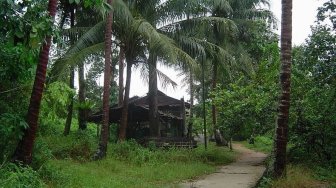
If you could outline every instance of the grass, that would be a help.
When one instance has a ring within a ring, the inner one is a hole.
[[[134,141],[130,141],[118,144],[109,144],[107,157],[100,161],[93,161],[87,157],[88,152],[92,156],[97,146],[91,144],[92,138],[88,140],[86,135],[82,139],[77,136],[72,136],[60,140],[59,136],[50,136],[43,139],[50,147],[53,159],[45,163],[39,171],[40,175],[48,187],[140,187],[166,187],[174,186],[183,180],[195,178],[195,177],[214,172],[218,165],[228,164],[235,160],[237,153],[230,151],[226,148],[220,147],[210,144],[207,151],[201,146],[193,150],[187,149],[174,149],[164,150],[153,148],[144,148],[138,145]]]
[[[308,188],[327,187],[336,188],[336,168],[332,168],[335,166],[335,163],[331,163],[328,165],[321,163],[315,163],[308,159],[302,161],[303,157],[299,155],[298,157],[301,161],[298,161],[295,163],[290,163],[287,167],[286,172],[286,176],[276,180],[271,178],[271,174],[264,176],[258,186],[260,188]],[[269,154],[271,154],[273,147],[273,140],[266,136],[259,136],[255,138],[255,143],[250,145],[247,141],[241,142],[244,146],[253,150]],[[269,158],[267,163],[269,163],[269,168],[272,168],[272,158]],[[289,149],[291,146],[289,143]]]
[[[249,144],[248,141],[244,141],[242,142],[244,146],[250,149],[261,152],[268,154],[270,154],[272,152],[273,148],[273,139],[269,137],[265,136],[256,136],[255,139],[254,144]]]
[[[277,180],[273,180],[264,178],[260,186],[258,187],[262,187],[281,188],[309,188],[328,187],[335,187],[333,186],[332,186],[331,182],[318,180],[315,175],[317,174],[311,169],[305,166],[299,165],[288,165],[287,168],[286,173],[286,177],[281,178]]]

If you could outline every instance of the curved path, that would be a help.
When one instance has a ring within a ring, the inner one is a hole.
[[[234,144],[233,146],[234,150],[239,151],[240,155],[236,162],[230,164],[225,166],[220,167],[215,173],[200,177],[201,178],[188,182],[182,183],[179,187],[186,188],[249,188],[255,186],[258,181],[262,176],[265,170],[265,167],[263,163],[267,155],[263,153],[253,151],[244,147],[240,144]]]

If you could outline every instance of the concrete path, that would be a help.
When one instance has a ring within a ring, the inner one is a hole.
[[[250,188],[256,185],[257,181],[260,179],[262,175],[265,170],[263,163],[267,155],[263,153],[253,151],[244,147],[240,144],[234,144],[233,146],[234,150],[240,152],[240,156],[237,161],[228,165],[222,167],[214,173],[189,182],[182,183],[179,187],[186,188]]]

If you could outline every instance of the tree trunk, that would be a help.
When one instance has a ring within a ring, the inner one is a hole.
[[[216,87],[217,83],[217,63],[218,62],[214,61],[213,70],[212,86],[212,91],[214,91]],[[217,123],[216,112],[216,108],[215,104],[212,104],[212,121],[214,132],[214,136],[217,128],[216,123]],[[217,143],[217,138],[216,141]]]
[[[73,110],[73,102],[74,104],[73,94],[71,94],[69,95],[70,103],[67,110],[68,112],[66,121],[63,135],[65,136],[69,135],[70,131],[71,124],[72,120]],[[72,65],[70,68],[70,81],[69,85],[71,89],[74,89],[74,69]],[[72,8],[70,14],[71,28],[75,27],[74,26],[75,17],[74,13],[74,8]],[[74,45],[75,39],[74,37],[70,37],[70,41],[72,45],[73,43]]]
[[[281,71],[280,75],[281,93],[280,97],[279,104],[276,133],[275,144],[275,152],[274,171],[274,175],[278,178],[285,175],[286,159],[286,152],[288,136],[288,121],[289,117],[290,97],[291,60],[292,42],[292,0],[282,0],[282,11],[281,34]]]
[[[119,60],[119,87],[118,104],[120,106],[122,106],[123,100],[124,87],[123,84],[124,80],[123,76],[124,74],[123,75],[124,69],[124,63],[125,55],[123,47],[120,47]]]
[[[159,129],[160,124],[159,123],[158,106],[157,91],[158,91],[157,84],[157,71],[156,67],[157,63],[157,58],[155,54],[151,53],[149,57],[149,89],[148,93],[149,111],[149,120],[150,136],[153,137],[159,137],[160,135],[160,127]]]
[[[213,71],[212,86],[212,91],[214,91],[216,87],[217,83],[217,69],[218,65],[216,61],[215,60],[213,67]],[[213,103],[212,106],[212,120],[214,131],[217,127],[216,124],[217,122],[216,113],[217,115],[216,111],[216,107]]]
[[[191,69],[190,70],[190,76],[189,81],[190,87],[189,85],[190,93],[190,115],[188,127],[188,137],[191,138],[192,138],[192,129],[193,113],[194,97],[194,90],[193,77],[193,73]]]
[[[111,51],[112,43],[112,31],[113,13],[109,12],[106,19],[105,34],[105,47],[104,52],[105,50],[104,58],[105,56],[104,77],[103,99],[103,116],[100,137],[100,139],[97,154],[93,157],[97,160],[98,159],[104,158],[106,156],[108,140],[109,132],[109,106],[110,88],[111,78],[113,74],[112,72],[111,59],[112,49]],[[107,0],[107,2],[110,6],[112,4],[112,0]]]
[[[49,51],[51,44],[51,36],[46,36],[45,41],[40,52],[38,65],[37,66],[36,74],[29,105],[27,116],[27,123],[29,127],[25,131],[22,139],[19,143],[13,156],[13,160],[22,162],[24,164],[30,164],[32,160],[32,152],[36,136],[36,132],[38,127],[38,120],[42,95],[45,83],[47,66],[49,58]],[[56,12],[57,4],[57,0],[49,0],[48,9],[50,16],[54,19]]]
[[[84,63],[82,63],[78,65],[78,72],[79,86],[78,97],[80,105],[85,103],[85,97],[86,99],[85,92],[85,85],[84,68]],[[86,109],[85,109],[80,106],[80,107],[78,110],[78,122],[79,128],[80,130],[84,130],[87,128],[86,119]]]
[[[216,143],[218,146],[222,146],[226,144],[224,140],[223,141],[223,137],[217,126],[217,110],[215,104],[212,104],[212,119],[213,129],[213,133]],[[217,60],[214,61],[213,70],[212,86],[212,90],[213,92],[216,88],[217,83],[218,65]]]
[[[73,111],[73,105],[74,101],[73,98],[73,94],[71,94],[69,95],[70,103],[67,110],[68,110],[67,118],[66,121],[63,135],[65,136],[69,135],[71,126]],[[72,66],[70,69],[70,88],[73,89],[74,89],[74,70]]]
[[[206,150],[207,148],[207,144],[208,146],[207,139],[207,134],[206,113],[205,96],[205,70],[204,61],[202,61],[202,84],[201,82],[202,86],[202,100],[203,112],[202,110],[203,116],[203,126],[204,140],[204,144]]]
[[[119,135],[119,141],[124,141],[126,138],[126,133],[128,122],[128,110],[129,94],[130,90],[131,74],[132,73],[131,70],[133,62],[132,60],[128,59],[127,60],[127,73],[126,78],[125,93],[123,102],[122,115],[120,124]]]

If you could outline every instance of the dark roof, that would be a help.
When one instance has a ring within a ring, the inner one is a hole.
[[[132,117],[134,121],[144,121],[148,120],[149,109],[148,100],[148,95],[141,97],[135,96],[130,98],[129,101],[129,114],[134,114]],[[157,95],[158,103],[158,107],[167,107],[165,106],[172,107],[172,108],[181,106],[182,100],[180,100],[170,97],[166,95],[162,92],[158,90],[158,97]],[[110,122],[116,123],[120,121],[122,113],[122,107],[118,106],[118,104],[115,104],[110,106],[110,114],[109,112],[110,118],[109,116]],[[97,123],[101,122],[102,118],[102,110],[101,110],[97,112],[88,117],[88,121]],[[172,119],[181,120],[182,118],[173,114],[165,112],[159,110],[160,117],[164,119]],[[186,108],[190,108],[190,104],[186,102],[184,103]]]

